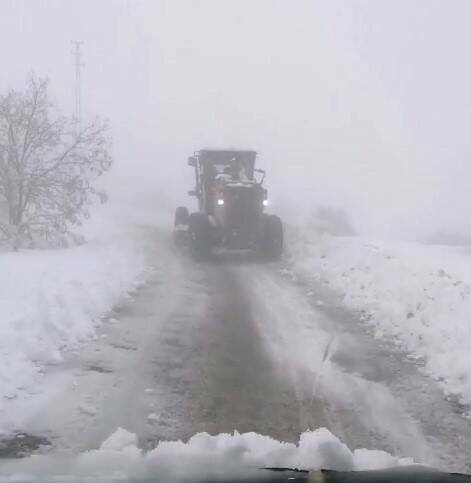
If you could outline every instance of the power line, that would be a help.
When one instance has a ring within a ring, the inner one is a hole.
[[[82,117],[82,105],[81,82],[81,69],[84,65],[82,62],[82,54],[81,47],[84,41],[71,41],[72,46],[73,44],[74,49],[72,53],[74,57],[75,73],[75,95],[74,118],[74,123],[75,121],[77,131],[79,131],[81,127]]]

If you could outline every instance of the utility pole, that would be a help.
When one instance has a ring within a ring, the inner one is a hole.
[[[75,95],[74,118],[74,122],[76,126],[76,131],[79,132],[81,128],[82,115],[81,82],[81,69],[84,65],[82,62],[82,56],[81,47],[84,41],[70,41],[73,46],[73,51],[75,71]]]

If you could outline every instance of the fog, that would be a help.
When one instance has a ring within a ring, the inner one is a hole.
[[[0,0],[0,55],[3,63],[0,88],[20,87],[29,71],[50,78],[53,97],[67,115],[73,108],[74,76],[71,40],[84,40],[83,99],[85,121],[98,115],[109,119],[114,141],[115,168],[106,181],[113,202],[129,203],[136,209],[173,209],[174,204],[193,203],[185,194],[192,186],[191,173],[185,159],[199,148],[224,146],[257,149],[260,167],[266,168],[272,208],[290,222],[302,222],[317,204],[346,209],[358,231],[374,237],[420,238],[438,230],[470,235],[468,178],[471,174],[469,128],[471,113],[471,70],[469,57],[471,4],[465,0],[442,1],[224,0],[87,0]]]

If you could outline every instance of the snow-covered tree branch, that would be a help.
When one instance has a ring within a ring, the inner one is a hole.
[[[48,95],[48,81],[31,76],[24,91],[12,90],[0,97],[0,211],[0,237],[10,240],[15,248],[26,242],[30,244],[39,237],[55,243],[64,243],[70,233],[71,228],[89,215],[88,208],[95,198],[104,201],[105,195],[94,187],[97,177],[110,168],[112,163],[110,155],[106,124],[99,120],[78,131],[73,121],[58,114]]]

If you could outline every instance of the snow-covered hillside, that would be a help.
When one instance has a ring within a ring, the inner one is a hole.
[[[145,255],[149,229],[140,231],[136,226],[123,226],[122,222],[105,217],[96,221],[89,228],[90,242],[82,246],[58,250],[23,250],[19,252],[0,252],[0,413],[3,409],[1,401],[21,396],[22,392],[40,378],[45,365],[61,362],[65,352],[76,347],[82,342],[94,337],[102,319],[120,299],[137,287],[145,273]]]
[[[365,322],[373,326],[376,337],[392,339],[407,351],[411,356],[421,360],[427,372],[439,381],[446,393],[458,395],[463,402],[471,402],[471,251],[462,247],[429,246],[411,243],[372,241],[356,237],[336,237],[312,234],[302,237],[303,241],[296,244],[292,254],[296,270],[327,285],[344,296],[344,301],[349,307],[362,312]]]

